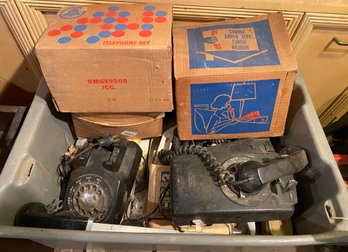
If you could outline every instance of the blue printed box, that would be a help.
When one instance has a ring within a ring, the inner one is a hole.
[[[276,13],[271,15],[241,20],[235,20],[212,23],[190,27],[179,27],[174,29],[174,64],[178,128],[179,137],[183,140],[200,139],[235,138],[281,136],[284,132],[286,119],[294,78],[297,68],[282,14]]]

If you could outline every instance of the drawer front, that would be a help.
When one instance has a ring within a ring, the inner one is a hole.
[[[348,15],[323,14],[311,13],[307,13],[299,29],[294,36],[295,52],[296,50],[299,68],[302,73],[307,85],[316,110],[319,116],[325,112],[331,106],[337,107],[332,113],[342,114],[342,110],[348,109],[341,101],[339,106],[335,105],[335,100],[344,90],[348,85]]]

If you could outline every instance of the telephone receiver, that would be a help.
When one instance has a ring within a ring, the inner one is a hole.
[[[303,149],[296,147],[288,147],[281,150],[279,158],[274,159],[266,163],[262,163],[257,161],[248,161],[241,165],[236,174],[236,181],[232,182],[229,186],[239,186],[241,190],[248,193],[255,192],[261,189],[265,185],[282,177],[293,174],[299,172],[303,169],[308,165],[308,161],[306,153]]]

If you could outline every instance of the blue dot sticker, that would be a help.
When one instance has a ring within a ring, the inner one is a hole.
[[[152,24],[143,24],[142,26],[141,24],[141,29],[146,30],[150,30],[154,27],[153,26]]]
[[[110,36],[111,36],[111,32],[109,31],[102,31],[100,32],[99,32],[98,36],[102,38],[106,38]]]
[[[111,11],[115,11],[119,10],[119,7],[117,6],[112,6],[108,7],[108,10]]]
[[[86,10],[83,10],[86,8],[80,7],[72,7],[66,8],[59,12],[58,15],[63,19],[74,19],[83,15],[86,13]]]
[[[123,24],[117,24],[117,26],[116,24],[114,28],[117,30],[123,30],[127,28],[127,25]]]
[[[115,18],[109,17],[110,18],[105,18],[104,21],[104,23],[111,23],[115,22]]]
[[[156,16],[167,16],[167,12],[165,11],[158,11],[157,13],[156,11]]]
[[[93,17],[100,17],[104,16],[104,12],[95,12],[94,14],[93,12]]]
[[[63,44],[65,44],[71,41],[71,37],[62,37],[58,39],[58,43]]]
[[[128,12],[120,12],[118,15],[122,17],[126,17],[130,15],[130,13]]]
[[[99,41],[99,37],[97,36],[91,36],[87,38],[86,41],[87,43],[92,44],[97,43]]]
[[[144,10],[149,11],[155,10],[155,7],[153,6],[146,6],[144,9]]]
[[[85,25],[78,25],[74,27],[74,30],[77,31],[83,31],[88,28],[87,27],[86,25]]]

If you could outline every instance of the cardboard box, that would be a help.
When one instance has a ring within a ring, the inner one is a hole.
[[[170,4],[114,4],[110,5],[75,6],[62,9],[43,34],[36,46],[36,53],[46,80],[56,105],[61,112],[161,112],[173,110],[172,93],[172,65],[171,37],[172,17],[172,9]]]
[[[174,69],[176,81],[176,105],[179,137],[183,140],[198,139],[234,138],[279,136],[283,134],[297,65],[294,57],[282,14],[276,13],[270,15],[241,20],[233,20],[186,27],[178,27],[174,29]]]
[[[78,137],[99,137],[107,134],[111,134],[120,138],[127,139],[135,139],[133,138],[141,139],[161,136],[163,129],[163,122],[164,112],[158,113],[144,113],[122,114],[74,114],[72,115],[75,132]]]
[[[156,207],[159,203],[160,210],[157,210],[153,215],[152,213],[151,218],[165,218],[171,216],[171,201],[170,188],[167,187],[170,182],[170,166],[163,165],[157,164],[151,164],[149,168],[149,182],[148,193],[147,214],[151,213]],[[160,199],[163,194],[163,199],[161,203]]]
[[[216,234],[231,235],[235,234],[239,234],[241,232],[235,231],[235,229],[234,224],[230,224],[230,223],[223,224],[203,225],[201,230],[197,231],[196,229],[196,225],[190,225],[192,226],[186,225],[180,226],[180,228],[173,226],[171,220],[165,219],[151,219],[148,224],[148,227],[153,228],[155,228],[165,230],[180,230],[180,232],[193,233],[199,233]]]

